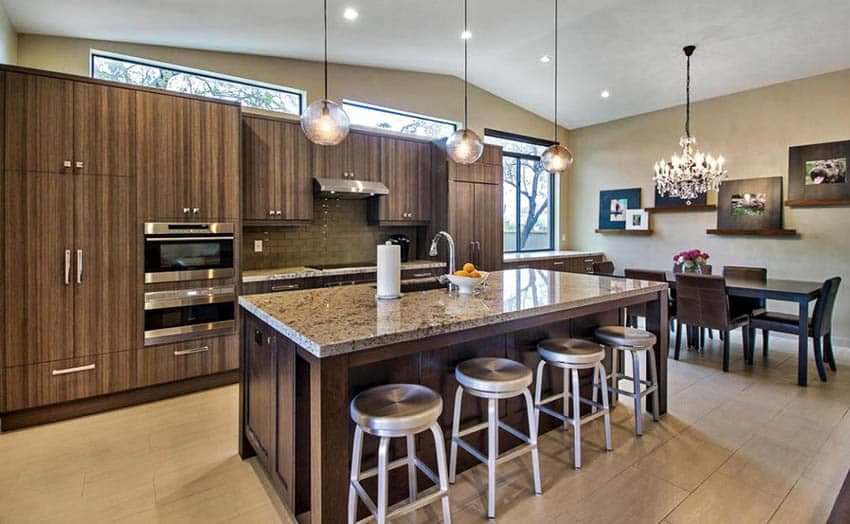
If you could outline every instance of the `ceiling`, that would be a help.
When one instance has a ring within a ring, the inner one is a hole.
[[[561,0],[559,120],[568,127],[575,128],[678,105],[684,98],[684,60],[680,47],[691,43],[699,45],[693,62],[693,97],[698,100],[850,67],[850,2],[843,0],[718,0],[697,2],[684,0]],[[311,59],[321,59],[321,0],[123,0],[1,0],[18,32],[78,37]],[[461,0],[330,0],[330,59],[335,62],[462,75]],[[552,0],[470,0],[470,82],[547,118],[552,118],[552,63],[541,63],[540,56],[552,53]],[[358,8],[360,15],[354,23],[342,19],[344,7]],[[600,98],[602,89],[612,92],[609,99]]]

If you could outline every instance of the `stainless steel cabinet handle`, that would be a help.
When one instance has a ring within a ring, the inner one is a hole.
[[[82,161],[78,161],[75,163],[75,167],[79,169],[80,169],[84,168],[84,162]]]
[[[53,370],[51,372],[51,376],[56,376],[75,373],[86,371],[94,370],[96,367],[95,363],[87,365],[69,368]]]
[[[192,211],[194,214],[198,214],[200,210],[200,208],[193,208]]]
[[[72,163],[70,160],[66,160],[64,161],[63,162],[63,167],[68,168],[72,167]]]
[[[413,276],[415,278],[424,278],[433,276],[433,274],[431,273],[414,273]]]
[[[173,351],[173,356],[183,356],[195,354],[199,353],[208,352],[209,350],[209,346],[204,346],[196,348],[181,350],[177,350]]]
[[[186,207],[183,208],[183,213],[186,214],[188,214],[190,212],[190,208]]]
[[[275,215],[275,211],[273,210],[271,210],[268,212],[269,216],[273,216]]]
[[[295,290],[300,288],[300,284],[287,284],[289,285],[285,285],[273,286],[271,287],[271,291],[278,291]]]
[[[282,216],[282,212],[283,211],[280,210],[276,211],[276,216]]]
[[[77,275],[77,284],[82,284],[83,276],[83,249],[77,249],[76,253]]]
[[[65,250],[65,276],[64,274],[65,285],[70,285],[71,254],[71,250]]]
[[[551,264],[554,266],[561,266],[565,264],[565,262],[563,261],[555,261]]]

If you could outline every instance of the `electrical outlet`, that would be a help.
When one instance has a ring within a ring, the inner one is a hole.
[[[566,234],[561,234],[561,242],[566,241]]]
[[[263,252],[263,241],[261,240],[255,240],[254,243],[254,251],[255,253],[259,253]]]

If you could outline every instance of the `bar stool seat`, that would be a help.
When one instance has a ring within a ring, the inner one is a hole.
[[[448,476],[444,437],[438,419],[442,412],[442,399],[437,393],[426,387],[415,384],[389,384],[368,389],[355,396],[350,405],[350,416],[356,424],[354,438],[349,485],[348,508],[348,524],[356,523],[358,502],[363,502],[378,524],[385,524],[388,520],[408,513],[439,500],[442,504],[443,522],[451,523],[448,490]],[[391,470],[407,466],[409,495],[407,502],[388,510],[388,475]],[[438,474],[436,474],[416,456],[416,434],[429,430],[433,434]],[[364,433],[380,437],[377,467],[361,472]],[[407,456],[389,462],[389,444],[392,437],[405,437],[407,446]],[[417,469],[439,487],[437,491],[419,498],[417,482]],[[378,494],[376,503],[363,488],[360,481],[377,476]]]
[[[368,433],[379,436],[401,436],[411,433],[417,433],[428,429],[440,416],[443,407],[442,398],[429,388],[420,385],[408,384],[389,384],[372,388],[357,395],[350,404],[351,419]]]
[[[524,365],[508,359],[483,357],[466,360],[457,366],[455,375],[459,384],[468,389],[485,393],[512,393],[514,397],[519,394],[530,385],[533,379],[532,371]]]
[[[566,338],[554,338],[544,340],[538,343],[537,350],[541,357],[551,364],[556,366],[565,365],[592,365],[604,359],[605,355],[604,347],[599,344],[584,339]]]
[[[596,339],[608,345],[625,348],[642,349],[648,349],[654,346],[656,342],[656,338],[654,334],[644,330],[635,328],[620,326],[605,326],[597,329],[594,334]]]

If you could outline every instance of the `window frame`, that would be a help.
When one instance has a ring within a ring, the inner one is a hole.
[[[103,58],[143,66],[167,70],[179,74],[185,74],[239,84],[246,86],[275,91],[290,95],[298,96],[298,114],[270,110],[242,105],[241,101],[236,100],[243,107],[287,115],[301,116],[306,108],[306,102],[307,92],[303,90],[214,72],[175,64],[94,49],[90,49],[89,68],[89,78],[101,80],[95,76],[95,58]],[[127,83],[123,85],[143,87],[160,90],[171,93],[183,93],[175,91],[137,84]],[[214,100],[226,100],[219,98],[210,97],[203,95],[193,95]]]
[[[460,122],[442,119],[435,117],[386,107],[359,101],[348,99],[342,99],[342,107],[351,106],[376,112],[422,120],[450,126],[453,128],[453,132],[457,131],[461,126]],[[377,127],[363,125],[352,122],[352,124],[362,128],[373,129],[382,129]],[[425,137],[422,135],[416,135],[410,134],[406,136],[420,136],[426,138],[440,139],[445,137]],[[401,134],[400,131],[388,130]]]
[[[543,252],[555,250],[556,233],[555,228],[556,224],[555,220],[557,199],[555,194],[556,182],[556,177],[554,173],[549,173],[549,202],[550,211],[548,219],[549,225],[549,247],[541,249],[522,249],[520,245],[521,205],[522,196],[518,186],[516,192],[516,220],[517,228],[515,245],[509,250],[503,245],[503,254],[509,254]],[[539,146],[548,147],[556,143],[553,141],[485,128],[485,144],[487,137],[523,142]],[[503,164],[505,156],[511,158],[516,162],[517,176],[520,177],[520,160],[526,160],[540,162],[540,156],[503,150]],[[503,217],[503,237],[504,235],[504,215]],[[505,185],[503,172],[503,187]]]

